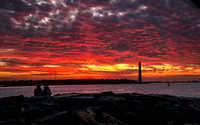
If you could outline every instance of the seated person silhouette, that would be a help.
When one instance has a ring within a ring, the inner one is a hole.
[[[51,91],[51,89],[47,86],[49,85],[44,85],[43,94],[45,96],[50,96],[52,94]]]
[[[39,84],[37,84],[37,86],[34,91],[34,95],[37,96],[42,96],[43,91],[42,93],[41,85]]]

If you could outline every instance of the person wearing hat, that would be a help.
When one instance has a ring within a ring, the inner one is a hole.
[[[48,85],[44,85],[43,94],[45,96],[51,96],[52,93],[50,87],[49,89]]]

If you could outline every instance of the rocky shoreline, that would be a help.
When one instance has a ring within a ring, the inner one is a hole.
[[[62,125],[79,125],[94,124],[107,125],[107,124],[114,125],[140,125],[144,124],[147,125],[151,124],[156,125],[200,125],[200,98],[196,98],[178,97],[166,95],[147,95],[132,93],[116,94],[110,91],[110,92],[97,93],[89,94],[82,94],[74,93],[50,96],[48,97],[41,96],[37,97],[24,97],[24,95],[1,98],[0,101],[0,124],[7,125],[16,125],[20,124],[25,125],[49,125],[53,124]]]

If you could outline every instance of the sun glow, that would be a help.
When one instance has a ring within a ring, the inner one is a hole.
[[[85,65],[84,71],[86,69],[94,71],[111,71],[115,72],[129,69],[136,69],[134,67],[128,64],[117,64],[113,65]]]
[[[60,65],[44,65],[43,67],[53,68],[62,67]]]

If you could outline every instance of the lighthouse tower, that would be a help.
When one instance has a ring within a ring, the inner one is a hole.
[[[137,65],[139,65],[138,74],[138,82],[141,83],[142,83],[142,79],[141,68],[141,62],[139,60],[139,64]]]

